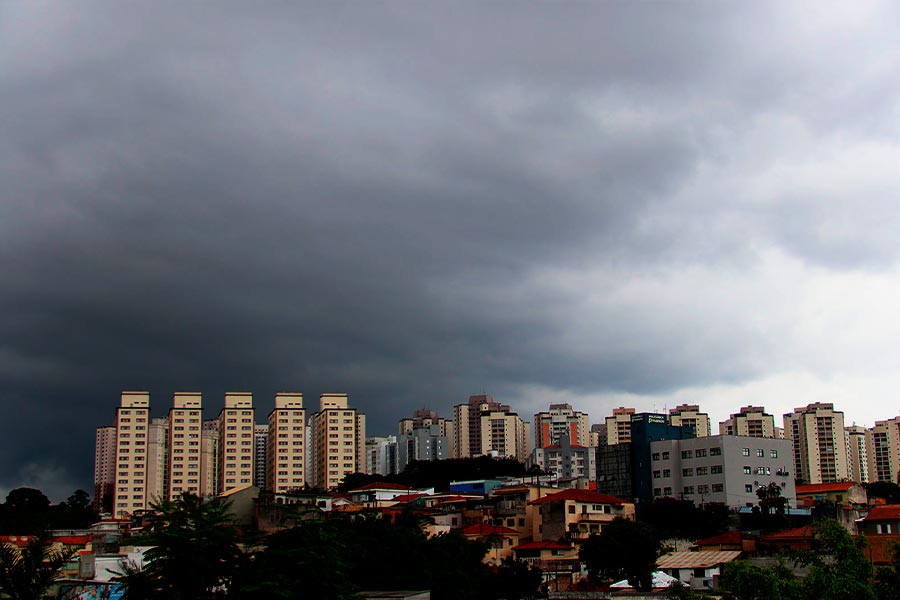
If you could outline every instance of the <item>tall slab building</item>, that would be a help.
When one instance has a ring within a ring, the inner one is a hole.
[[[202,398],[200,392],[179,392],[173,396],[173,405],[170,409],[168,417],[169,423],[169,442],[167,499],[175,499],[185,492],[202,495],[201,484],[201,462]]]
[[[283,392],[276,394],[274,407],[268,416],[266,460],[266,488],[278,494],[302,489],[308,481],[307,464],[306,411],[303,406],[303,394],[294,392]]]
[[[866,433],[866,442],[868,473],[871,481],[884,481],[896,483],[900,482],[900,416],[895,418],[881,421],[875,421],[874,427],[870,428]]]
[[[784,438],[782,429],[776,427],[773,415],[766,413],[763,406],[744,406],[736,413],[732,414],[728,419],[719,423],[719,434],[724,435],[731,435],[751,437],[776,438]]]
[[[534,414],[534,448],[545,448],[560,444],[563,437],[568,438],[570,444],[574,446],[591,446],[590,426],[588,414],[579,411],[575,411],[571,405],[566,403],[551,404],[548,411],[541,412]]]
[[[669,415],[670,423],[674,426],[688,426],[694,428],[697,437],[705,437],[711,435],[711,431],[710,422],[708,414],[700,411],[699,405],[693,405],[683,404],[669,410]]]
[[[849,479],[847,450],[844,434],[844,412],[834,410],[833,403],[814,403],[798,408],[783,417],[785,438],[793,442],[795,477],[810,484],[839,482]]]
[[[471,396],[466,404],[462,404],[454,406],[454,421],[452,450],[457,458],[475,457],[494,453],[506,457],[514,457],[523,462],[528,459],[531,449],[531,426],[526,423],[507,405],[496,402],[491,396],[486,394]]]
[[[335,489],[347,474],[365,471],[365,416],[349,406],[347,394],[321,394],[319,411],[311,416],[311,420],[313,444],[312,479],[314,486],[325,489]]]
[[[146,492],[147,462],[147,431],[149,420],[149,393],[140,391],[122,391],[120,405],[116,411],[116,487],[114,513],[116,517],[125,517],[148,508],[148,496]]]
[[[255,453],[254,438],[255,412],[253,406],[252,394],[248,392],[227,392],[225,398],[224,405],[218,417],[219,443],[218,462],[218,478],[217,493],[221,494],[233,489],[253,485],[253,468]]]
[[[116,440],[117,426],[103,426],[97,428],[95,438],[95,460],[93,505],[96,512],[112,512],[114,503],[116,475],[117,452]]]

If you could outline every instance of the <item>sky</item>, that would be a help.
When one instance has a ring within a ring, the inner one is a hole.
[[[700,404],[716,423],[751,402],[779,416],[813,401],[833,402],[850,423],[865,425],[900,414],[900,41],[897,8],[889,2],[468,3],[400,2],[260,3],[94,3],[9,2],[0,6],[0,494],[21,485],[38,486],[58,501],[77,488],[92,489],[94,429],[112,422],[121,390],[149,390],[153,415],[165,414],[175,391],[201,391],[208,417],[218,414],[226,390],[252,391],[261,423],[277,391],[301,391],[313,410],[322,392],[344,392],[367,417],[370,436],[394,433],[397,420],[424,406],[448,415],[471,394],[487,392],[525,416],[565,401],[599,421],[619,405],[660,412],[684,402]]]

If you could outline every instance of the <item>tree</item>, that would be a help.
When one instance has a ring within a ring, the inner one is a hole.
[[[117,580],[126,586],[126,595],[128,586],[154,589],[160,598],[179,600],[193,600],[213,597],[216,590],[227,587],[242,554],[238,545],[238,533],[227,511],[227,502],[218,497],[205,502],[195,494],[183,493],[177,500],[160,502],[151,506],[154,511],[148,518],[150,523],[132,541],[137,544],[152,546],[144,555],[146,563],[143,570],[130,570],[126,568]],[[146,580],[152,582],[154,586],[148,586]]]
[[[897,483],[882,481],[863,484],[866,488],[867,494],[870,498],[876,497],[885,499],[888,504],[896,504],[900,503],[900,487]]]
[[[772,599],[787,600],[799,600],[803,598],[801,584],[787,565],[781,561],[770,567],[759,567],[744,561],[735,561],[723,565],[720,581],[720,588],[726,592],[726,598],[734,600],[768,600]]]
[[[815,553],[806,555],[802,561],[810,567],[809,574],[802,583],[806,597],[821,600],[839,600],[847,598],[858,600],[874,599],[874,591],[870,581],[872,574],[872,566],[863,552],[866,542],[863,535],[853,539],[844,527],[836,520],[826,519],[816,524],[814,533]]]
[[[640,591],[649,591],[652,586],[652,573],[655,568],[659,547],[659,543],[651,526],[643,523],[617,518],[604,526],[599,535],[592,534],[583,545],[579,553],[580,560],[588,567],[589,577],[595,581],[626,578],[631,586]]]
[[[12,489],[7,496],[5,506],[9,509],[17,511],[24,511],[39,512],[46,511],[50,506],[51,502],[41,491],[33,488],[23,488]]]
[[[90,496],[84,489],[77,489],[69,496],[65,504],[70,509],[78,510],[87,509],[90,504]]]
[[[48,533],[44,532],[30,539],[23,549],[7,543],[0,546],[0,590],[14,600],[39,600],[50,586],[57,578],[66,562],[73,556],[75,549],[53,544]]]
[[[782,496],[782,488],[776,482],[770,482],[768,485],[759,487],[756,491],[759,500],[758,504],[763,514],[767,515],[774,510],[776,512],[783,513],[788,499]]]
[[[491,570],[486,579],[483,596],[489,599],[502,598],[508,600],[519,600],[523,598],[532,598],[539,594],[539,589],[543,581],[543,576],[540,570],[536,567],[531,566],[524,562],[515,560],[508,556],[495,569]]]
[[[876,572],[875,579],[875,593],[878,600],[900,600],[900,544],[895,544],[892,550],[892,564],[879,567]]]

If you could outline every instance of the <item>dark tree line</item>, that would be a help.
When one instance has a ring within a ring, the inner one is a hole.
[[[350,474],[344,479],[337,491],[346,492],[374,482],[388,482],[418,488],[434,487],[438,491],[448,491],[451,481],[491,479],[504,476],[521,477],[531,474],[522,463],[513,458],[498,459],[485,456],[473,458],[449,459],[433,461],[411,461],[402,473],[390,475],[371,475],[359,473]]]
[[[17,488],[10,491],[4,503],[0,504],[0,535],[34,535],[49,529],[77,529],[86,528],[97,521],[98,516],[90,506],[90,498],[85,490],[77,490],[64,502],[54,505],[40,490],[29,488]]]
[[[495,569],[481,563],[487,549],[486,543],[466,540],[458,532],[427,538],[413,513],[404,513],[392,521],[376,513],[335,514],[322,520],[308,521],[262,539],[244,540],[229,519],[226,505],[220,498],[205,502],[186,494],[176,502],[160,502],[144,531],[131,541],[154,547],[145,555],[149,562],[143,569],[128,565],[119,579],[126,587],[126,597],[131,600],[197,600],[224,597],[250,600],[276,598],[350,599],[363,590],[429,589],[434,599],[489,600],[500,597],[511,600],[536,593],[541,581],[540,573],[522,564],[509,561]],[[242,542],[250,550],[241,551]]]

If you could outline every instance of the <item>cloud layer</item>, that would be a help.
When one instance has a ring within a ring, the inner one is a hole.
[[[747,402],[761,403],[777,414],[811,401],[830,400],[860,424],[897,415],[898,243],[900,44],[891,28],[897,16],[890,4],[854,4],[852,10],[814,5],[408,5],[251,6],[241,4],[65,7],[29,2],[0,6],[0,315],[0,488],[21,484],[30,472],[60,472],[64,481],[90,485],[93,427],[110,421],[121,389],[149,389],[160,414],[176,389],[203,390],[210,415],[218,410],[225,389],[251,389],[265,413],[276,390],[302,390],[312,404],[320,391],[348,391],[376,434],[392,432],[396,419],[425,404],[446,413],[469,394],[487,390],[528,414],[562,398],[600,419],[622,401],[647,410],[698,400],[718,420]]]

